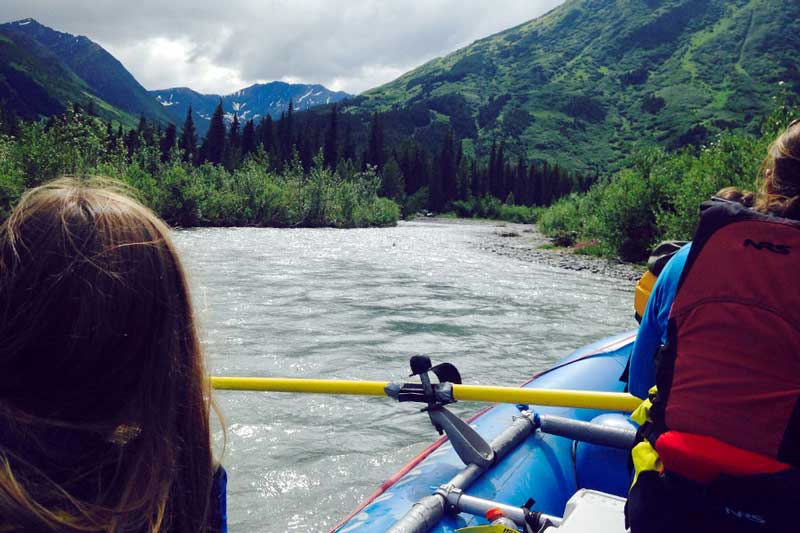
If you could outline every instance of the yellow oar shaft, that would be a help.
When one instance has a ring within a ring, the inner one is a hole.
[[[528,404],[539,406],[554,406],[631,412],[638,407],[642,400],[629,394],[604,392],[551,389],[522,388],[491,386],[461,385],[453,385],[453,395],[456,400],[501,403]]]
[[[487,386],[465,385],[453,385],[453,396],[455,400],[496,403],[528,404],[542,406],[555,406],[631,412],[640,404],[641,400],[629,394],[603,392]],[[285,392],[331,394],[385,396],[385,388],[390,382],[310,379],[284,378],[212,377],[211,381],[213,388],[225,390]]]
[[[385,389],[389,382],[310,379],[284,378],[227,377],[212,377],[211,382],[214,389],[228,390],[286,392],[355,395],[386,396]]]

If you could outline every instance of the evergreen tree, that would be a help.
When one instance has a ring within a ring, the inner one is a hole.
[[[238,150],[241,144],[240,133],[239,131],[240,125],[238,118],[238,114],[234,114],[233,121],[229,129],[228,139],[228,143],[229,147],[233,150]]]
[[[194,162],[195,160],[197,148],[197,136],[192,114],[193,114],[192,108],[190,105],[186,116],[178,146],[183,152],[183,159],[187,162]]]
[[[329,125],[325,138],[325,142],[323,156],[325,166],[329,168],[334,169],[338,160],[338,132],[337,107],[334,103],[331,113]]]
[[[458,195],[457,176],[456,152],[454,146],[453,132],[451,128],[448,128],[438,160],[439,164],[438,170],[441,176],[441,180],[445,201],[451,201],[457,199]]]
[[[370,127],[369,138],[365,162],[376,167],[380,173],[385,163],[385,153],[384,136],[382,122],[377,112],[373,115]]]
[[[256,151],[257,143],[254,122],[252,119],[247,121],[242,134],[241,147],[241,154],[243,158],[245,158]]]
[[[493,141],[491,148],[488,166],[488,180],[486,193],[496,195],[497,189],[497,148],[496,141]]]
[[[300,137],[298,142],[299,156],[304,170],[308,171],[314,162],[315,154],[310,126],[307,123],[304,132]]]
[[[170,123],[167,127],[161,139],[160,143],[161,161],[166,163],[170,158],[171,152],[176,143],[177,132],[174,124]]]
[[[137,132],[142,138],[146,146],[153,146],[155,141],[154,138],[154,132],[152,127],[145,118],[144,114],[140,114],[139,122],[137,128]]]
[[[405,189],[404,178],[399,165],[393,156],[385,165],[381,174],[381,186],[380,195],[401,202],[403,198]]]
[[[465,157],[461,151],[461,156],[457,171],[457,200],[468,200],[472,195],[472,183],[470,171],[471,164],[467,157]]]
[[[356,147],[355,142],[353,136],[352,125],[348,122],[345,132],[342,151],[341,159],[348,161],[355,162],[357,157],[356,152]]]
[[[139,133],[137,129],[131,129],[125,137],[125,145],[129,159],[133,157],[135,153],[138,152],[142,145],[142,137]]]
[[[207,162],[218,165],[222,164],[226,146],[226,130],[223,115],[224,116],[221,99],[210,121],[209,129],[201,148],[201,157],[203,162]]]
[[[266,153],[268,153],[273,149],[274,143],[274,134],[273,121],[271,116],[268,114],[263,117],[259,125],[257,132],[258,141]]]
[[[429,180],[428,184],[429,192],[429,209],[436,212],[440,212],[443,210],[446,200],[445,201],[444,191],[441,178],[441,172],[438,170],[434,170],[429,175]]]
[[[476,198],[485,195],[485,187],[482,170],[479,165],[477,160],[472,160],[470,169],[471,183],[471,189],[472,193]]]
[[[117,137],[114,130],[111,122],[109,121],[106,125],[106,140],[105,144],[106,154],[110,155],[116,153],[117,141]]]
[[[504,198],[507,193],[506,191],[505,178],[505,144],[502,140],[497,150],[495,162],[494,179],[494,188],[492,191],[493,196],[499,199]]]
[[[233,120],[228,132],[228,137],[224,157],[224,165],[227,170],[231,171],[238,167],[241,153],[241,141],[240,124],[238,118],[238,114],[234,114]]]
[[[294,136],[293,101],[290,100],[288,111],[284,114],[282,114],[279,130],[280,154],[282,162],[286,163],[293,158]]]

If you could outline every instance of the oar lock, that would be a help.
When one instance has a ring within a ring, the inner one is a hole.
[[[426,404],[422,411],[427,412],[433,425],[440,435],[445,433],[457,454],[466,465],[475,464],[483,468],[490,466],[495,460],[496,454],[492,448],[472,427],[450,411],[444,406],[455,402],[453,384],[461,385],[461,375],[455,366],[449,363],[443,363],[433,366],[429,357],[424,355],[415,355],[410,360],[411,372],[410,377],[418,376],[421,383],[390,383],[385,388],[385,394],[401,402],[417,402]],[[631,449],[636,439],[636,433],[633,429],[602,425],[550,415],[533,414],[527,406],[519,405],[520,417],[526,419],[534,430],[575,440],[617,448]],[[433,373],[438,379],[438,383],[431,383],[429,373]]]
[[[492,448],[472,427],[443,406],[455,402],[452,385],[462,383],[461,376],[456,367],[449,363],[443,363],[433,366],[429,357],[424,355],[415,355],[410,359],[411,373],[409,377],[419,376],[420,383],[390,383],[385,390],[387,395],[401,402],[416,402],[428,404],[422,411],[428,413],[432,424],[440,435],[445,433],[459,457],[466,465],[475,464],[484,469],[494,462],[496,453]],[[438,383],[431,383],[429,373],[433,373],[438,379]]]

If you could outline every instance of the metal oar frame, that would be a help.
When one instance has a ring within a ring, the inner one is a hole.
[[[497,507],[526,532],[536,532],[561,523],[560,518],[532,511],[533,499],[529,500],[525,505],[518,507],[470,496],[463,493],[479,476],[536,431],[609,447],[624,449],[631,449],[636,439],[636,430],[606,426],[550,415],[539,415],[528,410],[528,406],[519,406],[520,416],[502,433],[490,445],[469,425],[444,406],[455,402],[452,384],[461,384],[461,375],[453,364],[447,363],[432,366],[430,358],[424,355],[416,355],[411,358],[411,377],[419,375],[420,383],[391,383],[384,389],[387,395],[401,402],[416,402],[428,404],[420,411],[428,413],[432,424],[440,434],[445,433],[458,456],[467,467],[447,483],[440,486],[432,495],[422,498],[390,529],[388,533],[424,533],[447,512],[483,515],[488,508]],[[438,377],[438,383],[431,383],[429,372]]]
[[[419,376],[421,383],[391,384],[386,388],[386,394],[402,402],[416,402],[428,404],[421,411],[427,412],[433,425],[439,434],[446,434],[458,456],[467,465],[474,464],[485,469],[495,461],[495,453],[491,446],[470,426],[444,406],[454,402],[452,384],[461,384],[462,380],[459,372],[455,366],[449,363],[442,363],[432,367],[430,357],[423,355],[415,355],[410,359],[411,373],[408,377]],[[440,383],[432,383],[428,373],[433,373],[438,379]]]

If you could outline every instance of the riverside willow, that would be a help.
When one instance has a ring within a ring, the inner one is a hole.
[[[395,225],[400,215],[399,206],[390,199],[379,197],[380,179],[371,168],[361,172],[346,164],[334,171],[324,166],[320,154],[306,170],[296,157],[279,171],[269,170],[267,155],[258,151],[231,170],[222,165],[207,163],[197,166],[184,161],[183,153],[175,144],[168,152],[147,139],[147,132],[140,132],[133,149],[107,124],[75,107],[62,115],[40,122],[4,124],[4,134],[0,135],[0,218],[4,219],[24,191],[61,175],[103,175],[127,183],[139,192],[140,199],[172,225],[188,227],[196,226],[355,227]]]
[[[784,93],[774,111],[764,119],[756,135],[741,133],[725,133],[706,146],[672,152],[656,147],[642,148],[632,156],[628,168],[609,179],[599,181],[583,194],[573,194],[560,200],[550,207],[539,212],[538,221],[543,232],[551,238],[565,237],[569,240],[598,241],[597,251],[631,261],[639,261],[646,258],[652,246],[663,240],[690,240],[699,219],[699,205],[724,187],[733,186],[753,191],[769,144],[793,121],[800,116],[797,96]]]

